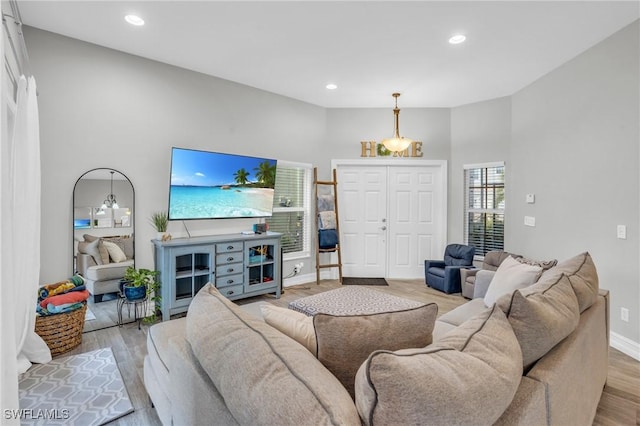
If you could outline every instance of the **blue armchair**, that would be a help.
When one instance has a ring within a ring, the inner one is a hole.
[[[444,260],[425,260],[425,279],[426,285],[446,293],[454,293],[461,292],[461,288],[460,269],[464,267],[472,267],[475,251],[475,247],[458,244],[450,244],[445,248]]]

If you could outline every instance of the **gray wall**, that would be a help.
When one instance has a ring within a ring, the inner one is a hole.
[[[139,267],[153,267],[151,239],[157,234],[147,220],[152,212],[167,209],[170,159],[170,147],[175,146],[279,158],[283,160],[314,163],[316,158],[329,158],[322,146],[325,139],[326,109],[241,85],[27,27],[25,33],[33,71],[38,83],[42,165],[42,205],[41,282],[56,282],[71,274],[72,244],[71,220],[73,186],[78,178],[88,170],[101,167],[114,168],[127,176],[135,187],[136,209],[136,262]],[[191,221],[187,224],[192,234],[236,232],[249,229],[254,220]],[[181,222],[170,224],[169,231],[176,234],[185,233]]]
[[[565,259],[585,250],[591,252],[598,269],[601,287],[611,291],[611,327],[615,332],[640,343],[639,234],[639,116],[640,70],[638,21],[632,24],[512,96],[512,139],[508,169],[506,245],[515,251],[532,257]],[[616,239],[617,224],[627,225],[627,240]],[[620,320],[620,306],[630,308],[629,323]],[[524,215],[536,217],[536,227],[523,226]],[[525,204],[526,193],[536,193],[536,204]]]
[[[509,96],[488,101],[453,108],[451,112],[451,161],[449,171],[449,203],[448,218],[449,230],[448,241],[452,243],[464,243],[464,174],[463,165],[472,164],[502,161],[506,162],[506,174],[510,169],[508,160],[509,152],[509,144],[511,137],[511,100]]]
[[[328,178],[330,159],[360,158],[360,141],[390,136],[393,129],[392,100],[388,109],[325,109],[227,81],[114,51],[27,27],[26,40],[39,91],[42,151],[42,206],[58,203],[61,207],[42,215],[42,251],[41,282],[52,282],[68,275],[71,255],[71,198],[74,181],[88,169],[111,166],[129,176],[136,190],[136,258],[142,267],[152,266],[151,238],[156,234],[146,220],[152,211],[166,209],[170,146],[177,146],[268,156],[318,165],[321,178]],[[512,96],[451,109],[441,108],[402,109],[400,116],[401,135],[424,141],[424,159],[449,159],[449,241],[462,241],[462,164],[504,160],[507,165],[507,248],[533,257],[565,259],[587,249],[593,254],[600,273],[602,287],[612,290],[612,330],[638,343],[640,301],[638,286],[639,163],[638,140],[638,26],[637,22]],[[252,221],[189,221],[189,230],[199,233],[245,230]],[[627,224],[628,240],[615,239],[616,224]],[[619,322],[619,306],[630,308],[630,323]],[[524,215],[536,216],[537,226],[531,229],[522,225]],[[536,192],[536,205],[524,204],[525,193]],[[180,223],[171,223],[170,232],[183,233]],[[311,262],[305,262],[304,272],[309,272]]]

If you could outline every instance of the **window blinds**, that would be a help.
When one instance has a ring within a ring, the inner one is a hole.
[[[310,201],[311,185],[311,165],[278,161],[274,197],[274,207],[272,217],[267,219],[270,231],[282,233],[281,243],[285,257],[308,254],[311,225],[310,221],[311,215],[310,211],[311,205]]]
[[[505,196],[505,170],[504,163],[492,163],[490,164],[470,165],[464,166],[465,196],[464,210],[465,214],[464,226],[465,234],[465,243],[475,247],[477,256],[484,256],[488,251],[497,250],[502,250],[504,246]]]

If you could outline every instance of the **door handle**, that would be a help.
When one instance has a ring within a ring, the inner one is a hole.
[[[380,229],[384,231],[385,230],[388,228],[385,226],[381,227]]]

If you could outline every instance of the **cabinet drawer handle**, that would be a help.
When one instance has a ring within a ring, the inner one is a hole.
[[[233,261],[234,259],[234,257],[229,257],[228,256],[227,261]]]
[[[233,290],[230,291],[229,292],[228,290],[227,295],[231,295],[235,293],[234,292]]]
[[[232,272],[235,270],[232,268],[228,268],[227,272],[231,273]]]
[[[235,281],[232,279],[230,279],[226,282],[229,284],[233,283]]]
[[[227,250],[233,250],[234,248],[234,246],[230,245],[227,247]]]

